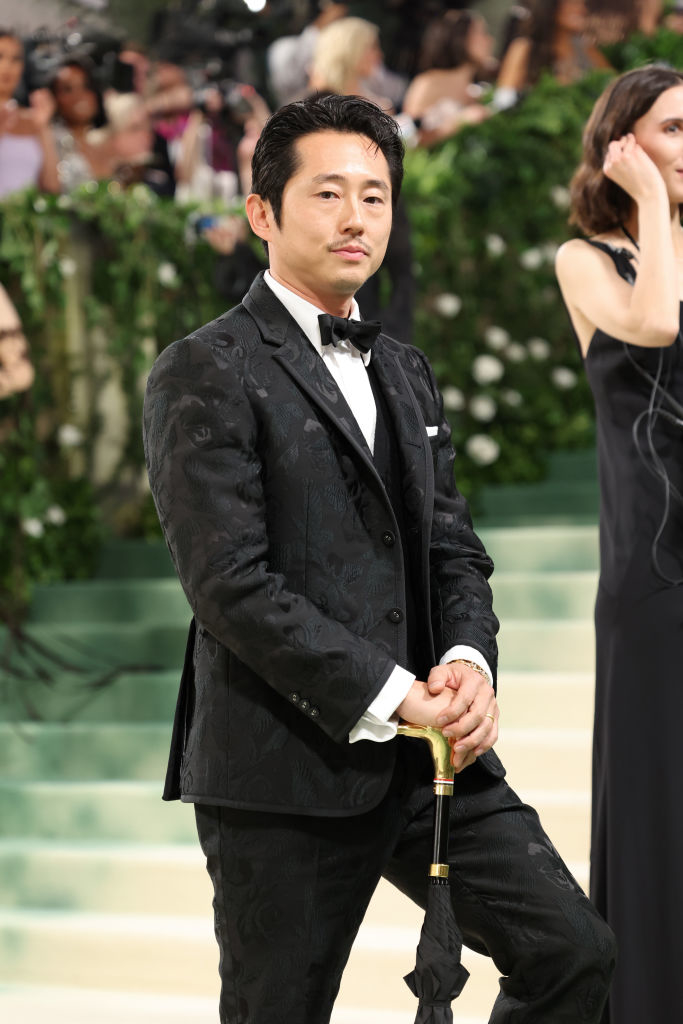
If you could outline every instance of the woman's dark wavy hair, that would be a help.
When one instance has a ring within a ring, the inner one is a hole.
[[[609,142],[618,139],[632,130],[635,123],[648,112],[659,96],[670,88],[683,85],[683,73],[666,66],[653,64],[627,72],[613,81],[598,98],[583,133],[583,157],[570,182],[570,223],[576,224],[587,234],[599,234],[617,228],[629,215],[632,199],[622,188],[605,176],[603,166]]]
[[[530,46],[526,85],[535,85],[544,70],[552,70],[555,62],[554,43],[558,10],[562,0],[535,0],[530,9],[530,17],[528,29],[528,35]]]
[[[419,62],[419,70],[424,71],[434,69],[449,69],[459,67],[468,62],[468,36],[473,23],[480,16],[469,10],[451,10],[428,24],[422,39]]]
[[[392,189],[392,204],[396,203],[402,185],[404,148],[397,122],[373,103],[361,97],[332,94],[316,95],[285,105],[269,118],[257,142],[252,159],[252,191],[270,203],[277,225],[281,224],[282,198],[285,186],[298,169],[299,159],[295,143],[302,137],[324,131],[343,132],[365,136],[384,154],[388,164]]]

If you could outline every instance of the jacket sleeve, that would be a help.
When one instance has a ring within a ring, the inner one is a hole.
[[[391,674],[396,662],[382,649],[323,614],[302,595],[291,591],[284,576],[270,570],[263,478],[264,468],[258,449],[259,425],[243,382],[244,350],[238,345],[220,345],[192,336],[167,348],[158,359],[148,380],[144,410],[145,451],[151,487],[163,530],[182,585],[200,628],[204,628],[287,700],[291,692],[304,689],[316,711],[315,721],[333,740],[346,741],[351,730]]]
[[[430,366],[425,357],[420,353],[424,370],[424,385],[429,388],[435,412],[433,423],[438,425],[438,432],[433,443],[434,471],[434,495],[433,518],[430,545],[430,590],[433,631],[437,658],[455,644],[466,644],[479,651],[491,667],[496,685],[497,659],[496,636],[499,624],[492,608],[492,595],[488,580],[493,570],[493,564],[481,541],[474,531],[468,504],[457,488],[454,473],[455,452],[451,440],[451,428],[444,414],[443,401]]]

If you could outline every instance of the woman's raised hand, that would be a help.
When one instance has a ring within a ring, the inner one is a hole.
[[[636,202],[665,190],[664,181],[656,165],[636,140],[634,134],[630,133],[609,143],[603,166],[603,173],[628,193]]]

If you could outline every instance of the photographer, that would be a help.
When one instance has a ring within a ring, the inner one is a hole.
[[[182,198],[208,199],[218,197],[229,201],[238,191],[243,194],[249,190],[249,164],[255,143],[269,113],[266,103],[252,87],[221,76],[222,65],[218,64],[209,78],[204,72],[190,75],[183,67],[167,62],[159,62],[152,70],[145,106],[152,117],[156,131],[167,140]]]

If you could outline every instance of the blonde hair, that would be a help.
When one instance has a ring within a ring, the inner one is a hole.
[[[310,75],[311,86],[317,90],[345,94],[355,80],[360,59],[370,47],[378,42],[379,30],[376,25],[359,17],[348,17],[337,20],[321,30],[316,43]]]

